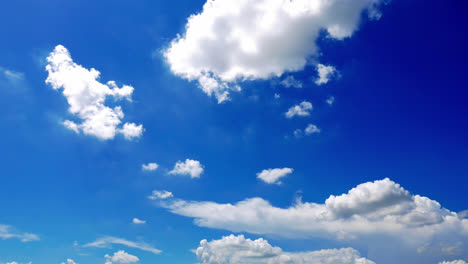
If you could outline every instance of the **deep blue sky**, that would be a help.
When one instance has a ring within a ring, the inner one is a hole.
[[[413,193],[429,197],[455,213],[467,209],[468,133],[467,76],[468,44],[466,6],[465,1],[411,0],[394,0],[383,8],[383,17],[378,21],[364,21],[359,30],[349,39],[338,41],[322,38],[319,42],[323,63],[335,65],[342,77],[319,88],[312,83],[315,72],[312,66],[292,75],[304,82],[304,89],[282,88],[276,80],[247,82],[242,93],[233,93],[232,101],[222,104],[205,95],[195,85],[172,74],[160,53],[178,33],[182,34],[188,16],[201,10],[204,1],[184,0],[162,1],[3,1],[0,8],[0,67],[25,74],[24,79],[13,83],[0,75],[0,103],[5,109],[0,115],[1,176],[0,191],[0,224],[12,225],[19,230],[40,235],[41,241],[23,243],[14,239],[0,240],[0,263],[15,261],[34,264],[59,263],[71,257],[80,264],[104,262],[103,256],[119,249],[85,249],[86,256],[80,256],[73,245],[74,240],[83,245],[105,235],[145,241],[164,251],[160,256],[141,251],[133,251],[145,263],[196,263],[196,257],[189,250],[197,247],[201,238],[217,239],[232,232],[196,227],[191,220],[154,206],[145,198],[154,189],[166,189],[183,199],[234,203],[249,197],[259,196],[280,207],[290,206],[300,190],[305,201],[322,203],[331,194],[342,194],[360,183],[389,177]],[[133,103],[121,103],[128,121],[144,124],[145,132],[141,139],[128,141],[120,137],[106,142],[66,130],[59,123],[67,114],[68,105],[64,97],[46,84],[45,58],[58,43],[67,47],[78,64],[99,70],[103,81],[113,80],[134,86]],[[200,180],[167,176],[175,161],[187,158],[199,160],[206,168]],[[266,185],[254,177],[263,168],[290,167],[295,171],[281,186]],[[323,247],[341,245],[333,242],[271,240],[286,250],[315,250]],[[308,119],[284,119],[284,112],[292,105],[306,99],[314,104],[313,115]],[[291,132],[311,122],[321,127],[322,134],[295,139]],[[156,172],[141,172],[141,164],[155,161],[161,166]],[[130,225],[132,217],[148,220],[145,226]],[[337,99],[331,108],[324,101],[331,94]],[[275,92],[282,94],[279,100],[272,99]]]

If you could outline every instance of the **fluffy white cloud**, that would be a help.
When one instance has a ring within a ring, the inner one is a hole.
[[[173,197],[173,193],[168,191],[160,191],[154,190],[152,193],[152,195],[148,196],[149,199],[154,200],[161,199],[165,199]]]
[[[63,264],[77,264],[74,260],[70,259],[67,259],[66,263],[64,262],[61,263]]]
[[[441,264],[467,264],[467,262],[463,260],[455,260],[453,261],[445,261],[438,263]]]
[[[282,85],[288,88],[292,87],[295,88],[302,88],[303,86],[302,82],[298,80],[296,80],[293,76],[289,76],[287,77],[281,81],[281,85]]]
[[[111,256],[107,254],[105,256],[106,260],[107,258],[106,263],[135,263],[139,261],[139,258],[133,255],[129,254],[122,250],[121,251],[115,252],[113,256]]]
[[[307,135],[312,135],[310,134],[320,133],[321,131],[317,126],[313,124],[310,124],[305,128],[304,133]]]
[[[126,123],[119,127],[124,114],[120,106],[112,108],[106,106],[105,101],[108,96],[113,97],[115,100],[126,99],[130,101],[134,88],[130,86],[125,85],[118,87],[114,81],[110,81],[105,84],[98,82],[100,72],[92,68],[89,70],[73,62],[69,52],[64,46],[57,45],[47,58],[48,64],[46,67],[49,75],[45,82],[51,85],[53,89],[57,90],[62,89],[63,94],[66,98],[69,105],[69,112],[83,121],[79,124],[73,121],[67,120],[62,123],[65,127],[72,130],[77,133],[81,131],[85,134],[95,136],[100,139],[104,140],[113,139],[116,134],[122,134],[127,139],[133,139],[141,136],[143,132],[143,126],[132,123]]]
[[[293,172],[293,168],[276,168],[274,169],[266,169],[259,173],[257,173],[257,178],[258,178],[265,182],[269,184],[281,184],[280,178],[284,177]]]
[[[133,218],[132,223],[137,224],[144,224],[147,222],[145,220],[141,220],[137,218]]]
[[[146,243],[142,242],[135,242],[119,238],[108,236],[97,239],[96,241],[84,245],[83,247],[109,248],[113,244],[123,245],[128,247],[135,248],[156,254],[160,254],[162,251],[153,247],[150,245]]]
[[[417,252],[417,248],[429,244],[440,247],[440,256],[447,255],[449,251],[442,249],[457,245],[461,245],[461,252],[465,252],[468,244],[468,219],[461,218],[455,213],[441,207],[439,203],[426,197],[411,194],[396,183],[388,179],[360,184],[347,193],[337,196],[332,195],[323,203],[310,203],[299,200],[292,206],[288,208],[275,207],[262,198],[250,198],[234,204],[223,204],[212,202],[185,201],[180,199],[162,200],[158,204],[176,214],[195,218],[194,223],[200,226],[228,230],[234,232],[245,232],[295,238],[324,238],[341,240],[352,246],[355,243],[368,243],[369,250],[373,252],[372,259],[379,263],[391,263],[391,258],[376,258],[378,245],[394,245],[386,251],[393,249],[404,250],[406,254],[425,255]],[[403,254],[401,251],[394,254]]]
[[[204,169],[200,162],[196,160],[186,159],[186,161],[185,162],[179,161],[175,163],[174,169],[169,172],[169,174],[184,175],[190,175],[191,178],[199,178],[202,173],[203,173]]]
[[[267,79],[273,76],[280,76],[286,72],[294,72],[302,70],[308,63],[316,61],[319,53],[316,41],[324,29],[330,38],[340,40],[350,36],[358,29],[362,12],[367,10],[370,18],[379,18],[378,5],[384,0],[292,0],[288,1],[266,0],[208,0],[203,7],[202,12],[189,16],[184,35],[176,37],[163,53],[173,73],[188,80],[196,80],[205,93],[216,96],[219,102],[227,100],[230,90],[239,90],[237,83],[244,80]]]
[[[319,76],[317,80],[314,82],[318,85],[322,85],[328,83],[329,81],[333,76],[336,72],[336,71],[335,67],[331,66],[326,66],[322,64],[318,64],[317,67],[318,74]]]
[[[300,103],[300,104],[292,106],[293,107],[289,108],[285,115],[288,118],[292,118],[296,116],[300,116],[302,117],[311,115],[310,114],[310,112],[313,108],[312,104],[310,102],[304,101]]]
[[[22,242],[27,242],[36,241],[40,240],[39,236],[35,234],[29,233],[19,232],[12,227],[12,226],[0,224],[0,239],[6,240],[7,239],[11,239],[13,238],[18,239]]]
[[[334,249],[315,251],[310,251],[294,253],[290,252],[284,252],[281,248],[271,246],[268,241],[261,238],[256,240],[247,239],[242,235],[237,236],[231,235],[218,240],[209,241],[203,239],[195,252],[199,260],[204,264],[224,264],[228,263],[237,264],[248,264],[252,263],[261,264],[320,264],[376,264],[373,262],[361,257],[357,251],[351,248]]]
[[[147,171],[153,171],[155,170],[160,166],[156,163],[149,163],[147,164],[143,164],[142,166],[142,170]]]
[[[329,105],[333,105],[335,101],[335,97],[334,96],[330,96],[326,99],[326,103]]]

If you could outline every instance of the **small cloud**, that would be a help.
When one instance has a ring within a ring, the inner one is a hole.
[[[310,114],[310,112],[313,108],[312,104],[310,102],[304,101],[299,104],[300,105],[295,105],[288,109],[288,110],[285,114],[286,117],[290,119],[296,116],[304,117],[305,116],[309,116]]]
[[[274,97],[275,99],[279,99],[280,98],[280,94],[276,93],[275,92]]]
[[[160,254],[162,251],[153,247],[150,245],[146,243],[142,242],[135,242],[120,238],[108,236],[104,237],[102,237],[93,242],[87,244],[82,247],[108,248],[112,245],[116,244],[138,249],[156,254]]]
[[[27,242],[36,241],[40,240],[39,236],[35,234],[18,232],[16,229],[11,226],[7,225],[1,225],[0,223],[0,239],[4,239],[2,240],[14,238],[18,239],[22,242]]]
[[[333,105],[335,101],[335,97],[334,96],[330,96],[326,99],[326,103],[331,106],[332,105]]]
[[[328,83],[332,77],[333,77],[336,72],[336,68],[332,66],[327,66],[322,64],[318,64],[317,67],[318,75],[318,79],[316,79],[315,83],[318,85],[322,85]]]
[[[169,172],[169,174],[182,175],[190,175],[191,178],[199,178],[202,173],[203,173],[204,169],[200,162],[196,160],[186,159],[186,161],[185,162],[179,161],[175,163],[174,169]]]
[[[294,169],[290,168],[276,168],[274,169],[266,169],[259,173],[257,173],[257,178],[260,179],[266,183],[271,184],[276,184],[280,185],[282,182],[278,180],[292,173]]]
[[[111,256],[107,254],[105,255],[106,261],[106,263],[110,264],[113,263],[135,263],[139,261],[139,258],[133,255],[129,254],[122,250],[121,251],[115,252],[113,256]]]
[[[320,133],[321,131],[317,126],[313,124],[310,124],[305,128],[304,133],[307,135],[312,135],[310,134]]]
[[[148,196],[149,199],[154,200],[161,199],[165,199],[173,197],[173,193],[165,190],[161,191],[154,190],[152,193],[152,195]]]
[[[144,224],[147,222],[145,220],[141,220],[137,218],[133,218],[132,223],[135,224]]]
[[[158,169],[159,165],[157,163],[151,162],[153,163],[143,164],[142,166],[142,170],[147,171],[156,171],[154,170]]]
[[[66,263],[64,262],[60,263],[63,264],[77,264],[74,260],[70,259],[67,259]]]
[[[0,66],[0,74],[1,74],[7,79],[12,82],[17,81],[24,80],[24,73],[18,72],[12,70],[6,69]]]
[[[281,81],[281,85],[282,85],[287,88],[292,88],[290,87],[297,88],[302,88],[303,86],[302,82],[298,80],[297,80],[292,76],[288,76],[288,77],[284,79]]]

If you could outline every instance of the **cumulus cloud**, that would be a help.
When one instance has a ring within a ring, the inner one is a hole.
[[[288,110],[285,114],[286,117],[290,119],[296,116],[304,117],[305,116],[309,116],[310,114],[310,112],[313,108],[312,104],[310,102],[304,101],[300,103],[300,104],[292,106],[292,107],[288,109]]]
[[[160,166],[156,163],[150,163],[146,164],[143,164],[142,166],[142,170],[147,171],[154,171]]]
[[[105,236],[100,238],[93,242],[84,245],[83,247],[109,248],[114,244],[127,246],[128,247],[134,248],[149,252],[156,254],[160,254],[162,251],[153,247],[150,245],[144,242],[135,242],[120,238],[108,236]]]
[[[137,218],[133,218],[132,223],[135,224],[144,224],[147,222],[145,220],[141,220]]]
[[[280,179],[292,173],[294,169],[290,168],[277,168],[273,169],[266,169],[259,173],[257,173],[257,178],[260,179],[266,183],[271,184],[281,184],[281,183]]]
[[[60,263],[63,264],[77,264],[74,260],[70,259],[67,259],[66,263],[64,262]]]
[[[63,45],[57,45],[47,58],[48,64],[46,68],[48,75],[46,83],[51,85],[53,89],[57,90],[61,89],[69,105],[69,112],[81,120],[81,124],[70,120],[63,121],[63,125],[67,128],[77,133],[82,132],[85,134],[94,136],[102,140],[106,140],[113,139],[117,134],[121,134],[127,139],[133,139],[141,136],[143,132],[143,126],[132,123],[126,123],[120,127],[124,114],[120,105],[112,108],[105,105],[106,97],[112,97],[116,100],[126,99],[131,102],[131,96],[134,90],[131,86],[125,85],[118,87],[114,81],[110,81],[105,84],[97,81],[101,73],[93,68],[89,70],[73,62],[69,52]]]
[[[308,263],[312,264],[316,263],[325,264],[376,264],[373,262],[361,257],[357,251],[351,248],[333,249],[314,251],[299,252],[295,253],[291,252],[284,252],[281,248],[272,246],[265,240],[261,238],[256,240],[247,239],[242,235],[237,236],[231,235],[218,240],[209,241],[203,239],[195,252],[199,260],[204,264],[221,264],[230,263],[247,264],[251,263],[262,264],[301,264]]]
[[[378,18],[380,14],[378,7],[384,0],[318,0],[314,1],[302,0],[281,1],[273,0],[241,0],[237,1],[225,0],[208,0],[200,13],[191,15],[188,19],[183,36],[179,36],[173,40],[164,52],[166,60],[174,74],[191,81],[196,80],[201,88],[206,94],[215,96],[221,102],[227,100],[231,90],[240,90],[238,83],[247,80],[268,79],[273,76],[280,76],[287,72],[296,72],[301,70],[309,63],[316,61],[319,55],[319,50],[316,43],[322,32],[326,32],[329,38],[340,40],[352,36],[353,32],[357,30],[360,23],[361,14],[367,10],[369,18]]]
[[[305,128],[304,132],[306,135],[317,134],[315,133],[320,133],[321,131],[317,126],[313,124],[310,124]]]
[[[186,159],[185,162],[179,161],[175,163],[174,169],[169,172],[169,174],[182,175],[190,175],[191,178],[199,178],[202,173],[203,173],[204,169],[200,162],[196,160]]]
[[[326,103],[331,106],[332,105],[333,105],[335,101],[335,97],[334,96],[330,96],[326,99]]]
[[[19,232],[14,228],[12,226],[0,224],[0,239],[6,240],[7,239],[18,239],[22,242],[27,242],[36,241],[40,240],[39,236],[35,234],[29,233]]]
[[[120,251],[115,252],[113,256],[111,256],[107,254],[105,256],[106,260],[106,264],[115,263],[135,263],[139,261],[139,258],[133,255],[129,254],[122,250]]]
[[[154,190],[152,193],[152,195],[148,196],[149,199],[154,200],[161,199],[165,199],[173,197],[173,193],[168,191],[160,191]]]
[[[292,87],[295,88],[302,88],[303,86],[302,82],[298,80],[296,80],[293,76],[289,76],[287,77],[281,81],[281,85],[282,85],[288,88]]]
[[[335,67],[331,66],[326,66],[322,64],[318,64],[317,67],[318,77],[315,82],[318,85],[322,85],[328,83],[333,76],[336,72],[336,71]]]
[[[398,184],[387,178],[382,180],[360,184],[346,193],[338,196],[331,195],[324,203],[315,203],[298,201],[288,208],[275,207],[262,198],[249,198],[234,204],[222,204],[214,202],[200,202],[175,199],[159,202],[160,206],[165,207],[173,213],[188,217],[195,218],[194,222],[198,226],[228,230],[234,232],[245,232],[294,238],[321,238],[334,239],[350,243],[368,241],[370,248],[380,243],[393,243],[394,247],[400,246],[411,254],[417,254],[417,248],[430,242],[438,241],[439,245],[450,245],[461,241],[462,249],[466,249],[468,238],[468,219],[460,219],[456,213],[441,207],[439,203],[426,197],[411,194]],[[385,259],[374,259],[379,263],[385,263]],[[441,255],[448,253],[441,250]]]

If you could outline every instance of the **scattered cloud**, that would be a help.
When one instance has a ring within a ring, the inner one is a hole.
[[[276,93],[275,92],[274,97],[275,99],[279,99],[280,98],[280,94]]]
[[[70,259],[67,259],[66,263],[64,262],[60,263],[63,264],[77,264],[74,260]]]
[[[29,233],[19,232],[14,228],[12,226],[0,224],[0,239],[6,240],[7,239],[18,239],[22,242],[27,242],[36,241],[40,240],[39,236],[35,234]]]
[[[305,128],[304,132],[306,135],[317,134],[315,133],[320,133],[321,131],[317,126],[313,124],[310,124]]]
[[[453,261],[445,261],[438,263],[441,264],[467,264],[467,262],[463,260],[455,260]]]
[[[282,183],[280,179],[292,173],[294,169],[290,168],[276,168],[274,169],[266,169],[259,173],[257,173],[257,178],[260,179],[266,183],[271,184],[276,184],[280,185]]]
[[[215,96],[219,103],[228,100],[230,90],[240,91],[239,82],[250,80],[268,79],[274,76],[278,77],[288,72],[296,72],[302,70],[307,64],[315,62],[319,55],[319,49],[315,43],[323,31],[327,32],[328,37],[338,41],[351,36],[359,27],[362,14],[365,10],[371,19],[377,19],[381,16],[378,7],[384,0],[329,1],[325,0],[310,1],[298,0],[285,1],[267,0],[243,0],[234,2],[229,0],[206,1],[201,12],[190,16],[185,27],[185,33],[172,40],[169,46],[163,53],[170,68],[174,74],[190,81],[197,81],[201,89],[210,96]]]
[[[133,139],[141,136],[143,132],[143,126],[132,123],[126,123],[120,128],[124,114],[120,105],[112,108],[105,105],[105,101],[107,97],[112,97],[116,100],[126,99],[131,102],[131,96],[134,90],[131,86],[125,85],[118,87],[114,81],[110,81],[105,84],[98,82],[100,72],[92,68],[89,70],[73,62],[69,52],[63,45],[57,45],[47,58],[48,65],[45,67],[48,73],[48,77],[45,82],[51,85],[53,89],[57,90],[62,89],[62,93],[66,98],[69,105],[69,112],[82,120],[82,124],[69,120],[64,121],[63,125],[76,133],[82,132],[85,134],[94,136],[102,140],[106,140],[113,139],[116,134],[121,134],[127,139]]]
[[[296,116],[305,117],[303,116],[308,116],[310,115],[310,111],[312,111],[313,107],[311,103],[306,101],[304,101],[299,104],[300,105],[295,105],[289,108],[287,112],[285,114],[286,117],[290,119]]]
[[[326,99],[326,103],[331,106],[332,105],[333,105],[335,101],[335,97],[334,96],[330,96]]]
[[[288,208],[275,207],[265,200],[257,197],[244,200],[234,204],[222,204],[214,202],[200,202],[175,199],[160,201],[159,205],[166,208],[174,214],[195,218],[194,222],[197,226],[228,230],[234,232],[244,232],[293,238],[322,238],[339,240],[351,244],[366,241],[369,248],[373,250],[383,243],[395,245],[392,248],[404,251],[408,254],[419,254],[416,249],[430,242],[439,241],[436,245],[440,245],[445,248],[449,245],[460,243],[465,250],[468,240],[468,219],[460,219],[457,214],[442,207],[438,202],[419,195],[413,195],[396,183],[387,178],[382,180],[360,184],[346,193],[338,196],[331,195],[323,204],[303,202],[299,199],[296,203]],[[384,259],[378,259],[373,256],[373,261],[385,263]],[[441,247],[440,252],[441,256],[448,254]],[[398,250],[397,254],[404,254]]]
[[[196,160],[186,159],[186,161],[185,162],[179,161],[175,163],[174,169],[169,172],[169,174],[182,175],[190,175],[191,178],[199,178],[202,173],[203,173],[204,169],[200,162]]]
[[[135,242],[120,238],[110,236],[106,236],[100,238],[93,242],[84,245],[83,247],[109,248],[114,244],[123,245],[129,247],[138,249],[156,254],[160,254],[162,251],[153,247],[150,245],[144,242]]]
[[[106,260],[106,264],[117,263],[135,263],[139,261],[139,258],[133,255],[129,254],[122,250],[115,252],[113,256],[111,256],[107,254],[105,256]]]
[[[145,220],[141,220],[137,218],[133,218],[132,223],[135,224],[144,224],[147,222]]]
[[[173,197],[173,193],[168,191],[160,191],[154,190],[152,193],[152,195],[148,196],[149,199],[154,200],[161,199],[165,199]]]
[[[159,165],[158,164],[153,162],[154,163],[143,164],[142,166],[142,170],[147,171],[156,171],[154,170],[158,169]]]
[[[296,80],[293,76],[289,76],[287,77],[281,81],[281,85],[288,88],[292,87],[295,88],[302,88],[303,86],[302,82],[298,80]]]
[[[271,246],[268,241],[261,238],[255,240],[247,239],[242,235],[237,236],[231,235],[218,240],[214,240],[209,242],[205,239],[200,242],[200,246],[195,251],[198,259],[204,264],[237,263],[277,264],[300,264],[309,263],[332,264],[375,264],[375,263],[360,256],[359,252],[352,248],[334,249],[330,249],[317,251],[293,252],[284,252],[281,248],[277,247]]]
[[[318,75],[319,75],[315,82],[318,85],[322,85],[328,83],[332,77],[336,74],[336,68],[332,66],[326,66],[322,64],[318,64],[317,67]]]

